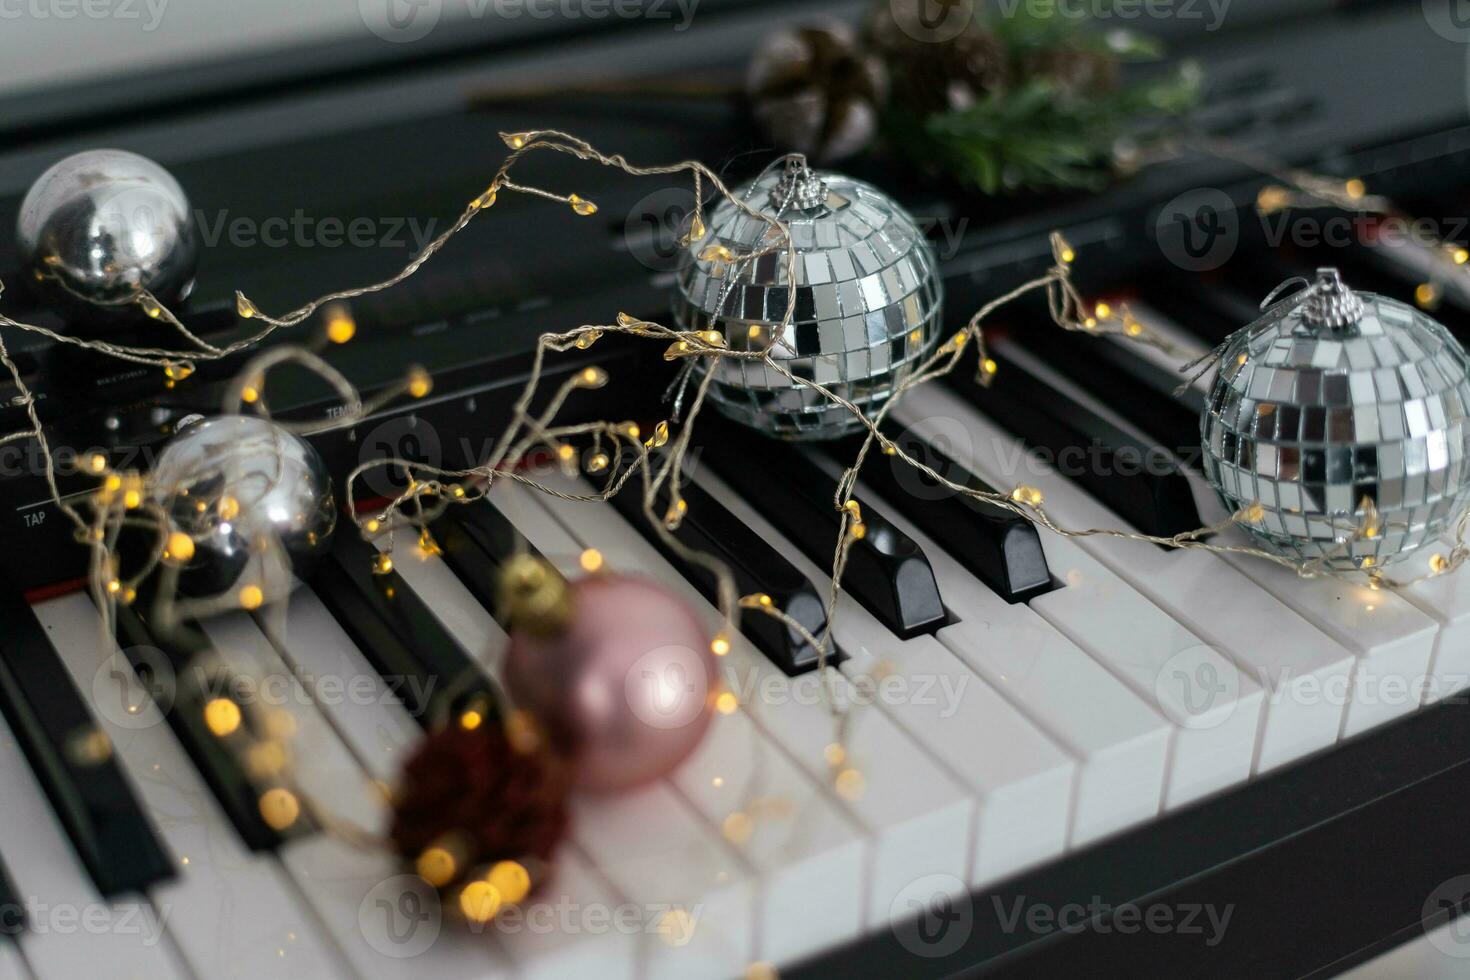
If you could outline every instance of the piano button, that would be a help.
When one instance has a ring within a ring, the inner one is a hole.
[[[840,668],[856,684],[872,682],[879,691],[894,687],[885,677],[903,678],[903,695],[893,699],[879,698],[876,704],[949,766],[978,799],[977,831],[971,883],[980,886],[1060,854],[1066,846],[1077,764],[1018,710],[932,637],[920,636],[904,642],[888,635],[869,613],[845,595],[840,598],[833,633],[854,658]],[[757,510],[722,487],[711,486],[711,492],[729,501],[732,511],[750,529],[780,549],[788,546]],[[801,569],[824,590],[831,582],[814,563]],[[980,747],[1004,745],[1005,752],[977,751]]]
[[[782,554],[749,533],[725,507],[692,483],[679,491],[688,507],[676,536],[686,547],[718,557],[730,568],[738,595],[769,594],[776,607],[798,622],[814,637],[820,638],[825,628],[825,597]],[[741,616],[741,631],[788,676],[815,669],[819,659],[818,650],[798,633],[776,618],[764,615]],[[635,480],[627,491],[614,497],[611,504],[676,568],[710,601],[716,600],[717,577],[705,566],[689,560],[668,548],[643,511],[641,492]],[[834,661],[842,656],[840,647],[828,653]],[[668,499],[666,494],[658,508],[660,512]]]
[[[13,733],[23,741],[29,761],[51,800],[56,814],[102,896],[145,892],[151,885],[171,877],[175,872],[131,786],[112,756],[110,743],[56,655],[44,629],[18,592],[0,585],[0,616],[7,624],[4,640],[0,640],[0,701]],[[95,649],[101,634],[84,639],[88,649]]]
[[[275,634],[260,617],[255,621],[261,635],[271,644],[284,663],[297,674],[315,679],[319,709],[370,777],[390,786],[397,780],[403,761],[423,734],[392,690],[395,681],[378,675],[311,588],[296,588],[287,603],[281,632]],[[434,690],[452,683],[454,678],[430,677],[425,680]]]
[[[1067,475],[1141,531],[1158,536],[1170,536],[1197,528],[1201,524],[1190,488],[1177,461],[1166,451],[1126,431],[1042,381],[1012,361],[1002,361],[990,387],[983,387],[966,371],[955,372],[947,377],[947,386],[998,423],[1067,468]]]
[[[1246,555],[1224,554],[1221,559],[1333,641],[1332,649],[1301,638],[1299,632],[1287,632],[1296,622],[1245,612],[1246,607],[1237,605],[1232,616],[1225,616],[1225,607],[1212,606],[1222,618],[1219,628],[1243,662],[1260,654],[1270,677],[1288,678],[1283,669],[1305,686],[1315,684],[1299,659],[1281,656],[1287,650],[1313,651],[1315,665],[1328,669],[1328,660],[1345,651],[1355,659],[1350,689],[1336,676],[1329,687],[1284,698],[1292,704],[1326,713],[1332,706],[1346,707],[1339,734],[1345,737],[1410,712],[1421,702],[1417,695],[1428,673],[1438,622],[1392,592],[1377,592],[1330,578],[1304,579],[1288,569]],[[1199,499],[1207,501],[1205,519],[1213,523],[1228,516],[1197,473],[1190,477]],[[1232,527],[1216,543],[1240,546],[1255,546],[1241,530]],[[1200,378],[1194,385],[1203,391],[1210,382]],[[1180,580],[1170,577],[1166,583],[1175,587]],[[1171,331],[1183,332],[1177,325],[1168,325]],[[1242,630],[1260,632],[1242,636]]]
[[[833,795],[872,838],[865,918],[868,927],[912,914],[900,898],[916,879],[931,875],[952,883],[955,894],[963,893],[976,808],[974,800],[927,748],[914,741],[883,712],[858,708],[850,718],[845,753],[859,770],[865,788],[859,793]],[[829,666],[825,677],[812,673],[790,679],[742,637],[736,637],[722,663],[729,687],[744,694],[744,711],[820,785],[830,787],[833,779],[825,756],[834,736],[834,724],[821,691],[828,688],[838,704],[854,704],[865,699],[842,673]],[[667,584],[701,610],[712,629],[719,626],[719,613],[625,520],[609,505],[543,496],[531,502],[552,512],[587,547],[595,547],[627,567]]]
[[[811,777],[799,770],[739,713],[718,716],[700,748],[670,777],[711,828],[721,828],[744,799],[744,789],[759,786],[758,798],[770,812],[753,820],[750,837],[737,847],[761,878],[762,907],[757,955],[765,959],[790,961],[856,937],[861,920],[863,850],[860,834]],[[543,510],[539,522],[528,513],[537,505],[524,499],[528,491],[507,486],[496,490],[497,502],[518,516],[516,527],[527,535],[530,545],[568,552],[562,532]],[[474,601],[460,583],[443,581],[444,567],[431,561],[400,566],[419,593],[433,596],[433,605],[451,607]],[[617,569],[619,554],[605,555],[606,567]],[[715,611],[700,601],[713,626],[719,622]],[[464,620],[466,616],[449,611],[446,620]]]
[[[240,750],[225,746],[208,725],[204,707],[214,693],[230,690],[234,681],[215,672],[206,652],[208,644],[201,638],[179,636],[166,641],[154,636],[134,606],[118,605],[115,615],[116,640],[121,652],[112,658],[118,669],[112,673],[118,697],[142,699],[127,702],[129,711],[138,704],[151,702],[154,686],[162,684],[168,697],[165,716],[243,839],[254,850],[274,849],[290,836],[312,831],[310,820],[300,820],[284,831],[269,826],[259,811],[259,798],[266,784],[253,779],[242,763]],[[127,677],[122,665],[130,662],[135,677]],[[157,676],[160,671],[168,671],[168,677]]]
[[[1206,349],[1222,342],[1233,333],[1262,316],[1259,302],[1280,280],[1274,280],[1268,285],[1256,284],[1260,295],[1253,298],[1219,277],[1205,278],[1181,275],[1154,276],[1145,292],[1145,298],[1151,307],[1182,325],[1189,334],[1204,342]],[[1182,364],[1190,358],[1180,358]]]
[[[155,905],[169,909],[173,936],[197,976],[286,976],[304,978],[349,977],[337,947],[320,935],[314,915],[305,907],[275,857],[249,851],[236,836],[228,820],[177,742],[171,737],[155,704],[142,704],[136,725],[112,722],[106,712],[98,712],[122,766],[126,768],[151,813],[166,816],[157,825],[178,865],[177,879],[151,889]],[[95,650],[101,619],[88,598],[78,594],[44,602],[34,608],[76,684],[87,690],[97,667]]]
[[[837,478],[821,469],[801,449],[765,438],[746,428],[705,418],[699,426],[698,461],[709,462],[727,483],[748,500],[769,500],[773,473],[782,492],[780,501],[762,511],[814,563],[830,566],[839,537],[842,515],[834,503]],[[905,638],[936,630],[944,624],[946,613],[926,555],[913,541],[895,527],[871,501],[858,500],[865,534],[850,543],[842,585],[894,634]]]
[[[1101,665],[1026,606],[1005,603],[950,555],[938,550],[922,531],[909,529],[935,556],[934,568],[943,589],[966,614],[937,634],[938,639],[1078,759],[1079,769],[1070,840],[1077,847],[1155,815],[1159,810],[1172,726]]]
[[[1051,565],[1068,585],[1032,601],[1032,607],[1177,726],[1163,801],[1168,809],[1247,779],[1251,769],[1263,699],[1257,682],[1093,558],[1082,544],[1089,541],[1099,550],[1116,542],[1084,538],[1077,541],[1049,534],[1043,540]],[[909,422],[920,436],[971,445],[962,458],[984,475],[988,469],[1005,472],[1004,456],[1016,464],[1007,447],[1008,438],[951,395],[939,389],[915,390],[894,412],[899,422]],[[1065,503],[1064,481],[1044,479],[1050,509]],[[1208,680],[1209,690],[1198,688]]]
[[[18,938],[26,962],[39,980],[67,980],[99,974],[183,980],[191,975],[174,946],[164,914],[145,898],[112,901],[99,896],[63,835],[8,725],[0,719],[0,825],[8,829],[0,847],[0,855],[14,875],[16,891],[32,912],[29,926]]]
[[[873,450],[867,456],[861,476],[862,483],[882,497],[888,506],[924,532],[1002,598],[1011,603],[1024,602],[1054,586],[1035,525],[1017,513],[948,490],[910,466]],[[994,491],[937,447],[904,432],[891,438],[904,452],[955,483],[984,492]],[[855,460],[861,442],[848,439],[825,450],[824,464],[838,474]]]
[[[398,571],[376,574],[371,563],[379,551],[355,534],[339,535],[322,571],[313,577],[312,589],[418,723],[429,728],[452,716],[456,709],[473,700],[493,700],[493,693],[475,661],[441,626],[411,589],[405,589]],[[397,553],[399,562],[419,560],[422,554],[418,541]]]

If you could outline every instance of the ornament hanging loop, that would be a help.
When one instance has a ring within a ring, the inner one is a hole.
[[[1311,287],[1303,308],[1303,324],[1308,328],[1317,332],[1326,331],[1342,333],[1354,326],[1364,315],[1364,306],[1359,296],[1344,283],[1338,269],[1331,267],[1317,269],[1317,278]]]

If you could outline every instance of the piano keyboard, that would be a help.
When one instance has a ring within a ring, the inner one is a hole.
[[[576,798],[574,828],[553,878],[517,919],[474,932],[438,920],[434,896],[386,855],[345,842],[320,819],[286,830],[250,811],[259,773],[218,769],[186,679],[165,687],[118,665],[171,660],[99,644],[99,614],[83,593],[22,605],[7,595],[7,635],[0,643],[0,901],[15,941],[0,939],[0,978],[75,978],[105,963],[110,977],[229,977],[733,977],[760,960],[788,968],[912,916],[929,901],[985,888],[1280,769],[1467,686],[1470,590],[1432,580],[1399,595],[1297,577],[1266,563],[1105,539],[1042,536],[1007,515],[947,499],[880,458],[858,486],[869,533],[854,558],[834,629],[839,656],[818,677],[813,652],[787,633],[753,621],[720,664],[739,706],[720,715],[697,753],[673,775],[628,795]],[[483,507],[450,510],[433,528],[443,554],[428,554],[402,534],[392,575],[367,574],[372,545],[343,537],[323,571],[296,590],[282,619],[241,613],[206,622],[201,646],[220,675],[246,680],[291,718],[300,784],[342,818],[380,832],[384,793],[421,731],[496,678],[505,634],[493,611],[495,569],[524,541],[571,577],[590,548],[611,568],[660,580],[718,624],[708,582],[667,555],[625,505],[567,502],[503,481]],[[965,483],[1038,486],[1059,523],[1171,533],[1221,516],[1187,447],[1196,404],[1163,398],[1158,380],[1171,365],[1151,352],[1103,340],[1048,337],[1040,324],[1020,323],[995,343],[999,394],[960,378],[913,392],[893,413],[904,444]],[[749,590],[770,591],[819,630],[835,521],[826,508],[843,450],[770,446],[764,469],[750,464],[749,443],[712,420],[691,477],[689,535],[721,550]],[[1232,326],[1194,305],[1200,323],[1173,317],[1165,293],[1131,297],[1136,314],[1186,347],[1205,348]],[[833,729],[822,685],[853,714],[847,749],[854,774],[834,781],[825,754]],[[1164,465],[1076,470],[1065,449],[1116,462],[1138,450]],[[749,826],[728,820],[743,805],[755,815]],[[121,638],[135,648],[146,623]]]

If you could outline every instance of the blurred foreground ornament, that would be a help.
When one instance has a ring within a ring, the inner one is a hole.
[[[132,301],[145,289],[165,308],[187,297],[193,286],[199,248],[187,195],[169,172],[153,161],[132,152],[104,149],[75,154],[55,164],[33,183],[20,208],[16,238],[21,260],[33,281],[29,284],[43,302],[70,321],[120,320],[143,315],[145,310]]]
[[[256,416],[220,416],[185,426],[166,444],[150,476],[156,503],[168,514],[175,534],[170,535],[170,558],[182,567],[178,587],[189,596],[214,596],[238,588],[248,609],[287,595],[294,575],[303,578],[326,548],[337,517],[331,481],[322,459],[309,443],[275,423]]]
[[[763,40],[751,63],[746,85],[753,114],[780,149],[803,153],[818,164],[843,160],[866,149],[877,136],[880,110],[886,100],[887,78],[881,59],[862,50],[853,28],[836,20],[803,26],[780,28]]]
[[[470,921],[487,922],[503,908],[520,902],[547,877],[547,868],[568,827],[566,769],[557,759],[536,748],[518,744],[497,721],[471,708],[446,727],[425,737],[408,761],[394,796],[390,838],[395,849],[431,885],[458,898],[450,905]]]
[[[514,701],[545,727],[554,746],[574,762],[576,785],[601,792],[631,788],[668,773],[693,752],[710,724],[719,679],[710,638],[688,606],[654,583],[638,577],[598,573],[569,584],[540,559],[525,555],[505,568],[505,602],[512,626],[504,670],[507,689]]]
[[[1262,319],[1235,334],[1217,351],[1219,368],[1203,419],[1204,460],[1210,482],[1244,527],[1280,554],[1345,570],[1381,568],[1441,538],[1470,503],[1470,382],[1465,351],[1441,324],[1411,306],[1381,296],[1349,290],[1335,269],[1321,269],[1311,287],[1271,307]]]
[[[795,254],[794,283],[778,230],[724,200],[713,212],[705,235],[690,242],[677,277],[674,317],[680,330],[717,331],[734,351],[765,351],[798,379],[812,380],[871,415],[930,351],[941,327],[942,288],[933,251],[917,224],[897,203],[876,188],[838,173],[812,170],[796,155],[735,194],[750,207],[787,224]],[[832,439],[862,427],[847,407],[754,359],[723,358],[696,362],[695,370],[716,372],[708,398],[725,415],[768,434],[790,440]],[[792,323],[782,325],[794,294]]]

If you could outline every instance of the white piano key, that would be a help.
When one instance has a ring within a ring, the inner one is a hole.
[[[753,724],[748,715],[739,711],[717,717],[695,754],[672,774],[671,781],[706,819],[718,827],[738,812],[752,819],[748,840],[735,835],[733,845],[759,875],[761,913],[757,927],[757,959],[779,962],[791,962],[857,937],[861,930],[865,842],[861,832],[809,774],[801,770]]]
[[[495,936],[515,966],[519,980],[561,980],[565,978],[595,976],[609,980],[633,980],[637,975],[642,934],[633,927],[642,915],[607,883],[575,846],[566,846],[557,856],[552,878],[537,893],[529,908],[505,912],[495,923]]]
[[[372,777],[391,784],[409,753],[422,736],[422,730],[384,680],[369,663],[313,591],[302,586],[293,592],[287,605],[279,653],[294,669],[316,680],[323,712],[328,716],[346,744]],[[257,617],[257,623],[265,633],[268,626]]]
[[[1170,809],[1249,778],[1263,702],[1263,691],[1254,679],[1094,559],[1079,542],[1044,532],[1041,539],[1053,572],[1066,586],[1032,600],[1030,607],[1057,627],[1177,726],[1165,793],[1165,807]],[[911,392],[894,412],[895,419],[925,437],[945,445],[959,461],[1001,488],[1017,482],[1045,483],[1049,495],[1065,496],[1065,486],[1047,481],[1029,464],[1023,482],[1016,478],[1014,461],[1029,459],[1015,442],[958,399],[931,386]]]
[[[25,964],[18,947],[14,942],[4,938],[0,938],[0,980],[31,980],[31,975]]]
[[[1400,594],[1418,608],[1435,619],[1439,626],[1428,677],[1424,686],[1423,703],[1435,703],[1470,687],[1470,592],[1460,579],[1461,573],[1431,578],[1409,587]],[[1413,573],[1421,574],[1428,568],[1427,557],[1418,569],[1408,566]],[[1440,554],[1448,554],[1451,545],[1447,543],[1433,550]]]
[[[895,689],[889,678],[902,678],[906,682],[896,698],[878,697],[878,704],[944,762],[979,799],[972,884],[989,883],[1060,854],[1067,845],[1076,762],[985,681],[929,635],[901,641],[848,594],[840,596],[832,628],[839,647],[851,658],[840,669],[852,679],[871,678],[878,691]],[[763,537],[791,560],[824,596],[830,588],[830,575],[797,551],[754,508],[710,474],[701,471],[698,481],[748,526],[749,532]]]
[[[753,872],[722,839],[695,817],[688,804],[663,780],[631,791],[604,795],[576,794],[572,802],[574,835],[600,872],[637,907],[648,929],[644,950],[645,976],[652,978],[722,978],[740,974],[754,957],[757,890]]]
[[[67,980],[96,975],[100,969],[119,980],[184,980],[192,975],[175,946],[170,933],[173,911],[168,905],[156,907],[147,899],[103,900],[78,861],[7,723],[0,717],[0,829],[0,856],[9,870],[18,900],[26,906],[27,927],[18,939],[25,958],[39,980]]]
[[[214,650],[241,677],[254,679],[257,701],[267,708],[286,710],[294,721],[292,762],[300,784],[331,809],[332,813],[375,831],[381,827],[384,810],[383,796],[347,750],[318,705],[313,676],[299,674],[284,662],[247,613],[237,612],[209,619],[201,625]]]
[[[761,914],[755,932],[758,939],[756,954],[762,959],[790,961],[855,937],[861,929],[864,850],[860,832],[809,775],[802,772],[740,712],[718,716],[695,754],[670,777],[711,829],[720,828],[742,802],[741,789],[758,784],[765,818],[755,820],[753,836],[736,847],[759,876]],[[451,630],[450,621],[469,622],[468,613],[452,611],[477,601],[440,560],[399,562],[399,573]],[[544,555],[559,550],[574,557],[583,549],[548,514],[526,498],[496,490],[495,499],[518,498],[502,510]],[[618,569],[621,554],[606,555],[608,568]],[[403,531],[397,549],[412,536]]]
[[[1404,598],[1327,578],[1307,580],[1278,565],[1242,555],[1223,555],[1224,560],[1356,657],[1350,686],[1334,675],[1322,677],[1320,687],[1311,671],[1296,670],[1300,683],[1289,691],[1289,700],[1310,707],[1342,705],[1345,709],[1339,737],[1351,736],[1414,710],[1420,704],[1434,646],[1437,623]],[[1150,309],[1142,308],[1143,322],[1178,345],[1185,360],[1205,353],[1202,345],[1171,319]],[[1205,522],[1213,523],[1228,516],[1202,476],[1191,471],[1188,475]],[[1276,641],[1251,646],[1266,653],[1281,651],[1290,667],[1295,645],[1282,634],[1266,631]],[[1229,621],[1237,631],[1250,628],[1257,616],[1232,600],[1229,610],[1238,614]],[[1253,544],[1242,531],[1234,527],[1220,536],[1219,544]],[[1208,393],[1209,377],[1193,382],[1198,392]]]
[[[937,638],[1022,710],[1080,761],[1070,838],[1074,846],[1085,844],[1158,814],[1174,726],[1113,675],[1023,603],[1009,604],[966,570],[942,548],[913,527],[898,510],[867,490],[863,491],[887,517],[919,543],[931,563],[944,600],[959,620],[937,632]]]
[[[287,842],[280,856],[304,895],[316,910],[328,934],[339,942],[355,970],[364,976],[384,980],[423,980],[427,977],[461,980],[492,980],[513,975],[513,970],[494,940],[459,924],[442,912],[436,895],[418,876],[408,872],[394,855],[323,834]]]
[[[912,914],[903,900],[906,888],[918,879],[936,876],[950,883],[956,895],[965,891],[975,810],[974,800],[944,766],[880,711],[857,708],[850,717],[846,740],[847,755],[864,775],[865,792],[839,801],[873,837],[867,883],[867,927]],[[830,669],[825,680],[815,672],[789,679],[742,637],[736,637],[723,663],[727,682],[754,720],[798,764],[826,786],[831,777],[824,753],[834,736],[833,722],[821,694],[828,683],[838,704],[853,704],[862,699],[843,675]],[[612,560],[662,582],[684,597],[713,626],[719,625],[718,612],[608,504],[565,501],[548,496],[535,499],[567,526],[584,546],[597,548]]]
[[[1334,743],[1344,725],[1356,654],[1303,617],[1280,590],[1266,590],[1220,556],[1194,551],[1169,552],[1152,545],[1097,538],[1079,540],[1081,547],[1249,674],[1268,693],[1254,771],[1264,772]],[[1048,511],[1059,521],[1072,527],[1127,527],[1117,515],[1059,474],[1049,473],[1032,481],[1046,493]],[[1098,413],[1121,425],[1123,421],[1044,365],[1028,360],[1028,368],[1078,399],[1092,403]],[[1000,430],[991,426],[983,435],[992,439]]]
[[[177,879],[153,887],[154,906],[171,909],[171,933],[198,977],[251,978],[269,975],[304,980],[351,976],[339,952],[323,935],[274,856],[248,851],[155,706],[137,686],[125,701],[141,708],[126,726],[114,721],[112,711],[93,709],[175,861]],[[96,687],[102,624],[96,608],[85,594],[74,594],[35,605],[35,613],[84,696],[113,693]],[[109,640],[100,652],[112,653],[116,646]]]

